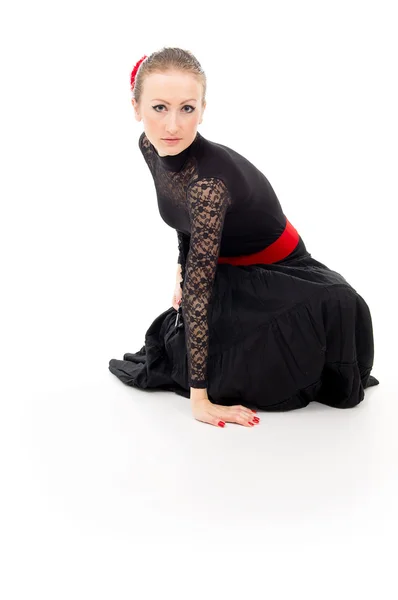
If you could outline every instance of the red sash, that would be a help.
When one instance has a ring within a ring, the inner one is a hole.
[[[218,257],[218,263],[227,263],[235,265],[246,265],[262,263],[270,264],[284,259],[294,250],[299,242],[299,235],[297,231],[286,217],[286,228],[277,240],[262,250],[253,254],[229,257]]]

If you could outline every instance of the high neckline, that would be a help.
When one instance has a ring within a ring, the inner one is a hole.
[[[176,155],[172,155],[160,156],[158,152],[151,142],[150,144],[156,157],[157,162],[164,168],[169,171],[176,172],[180,171],[184,165],[188,157],[191,153],[194,148],[198,143],[201,136],[199,132],[197,132],[195,137],[191,144],[185,149]]]

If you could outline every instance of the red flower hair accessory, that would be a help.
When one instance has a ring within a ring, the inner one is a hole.
[[[141,64],[147,56],[145,54],[136,64],[133,69],[131,73],[130,82],[131,88],[131,90],[132,92],[135,84],[135,78],[138,70]]]

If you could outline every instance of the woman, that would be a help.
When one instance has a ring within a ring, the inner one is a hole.
[[[144,130],[139,139],[139,147],[154,179],[159,211],[164,221],[176,230],[178,241],[177,281],[172,306],[156,318],[147,331],[144,345],[136,354],[126,353],[122,360],[110,359],[109,370],[125,383],[135,387],[171,390],[190,398],[194,417],[201,421],[222,426],[228,421],[248,426],[259,422],[252,409],[280,411],[302,408],[314,400],[338,408],[351,408],[363,400],[365,388],[380,383],[370,375],[374,356],[372,321],[368,305],[342,276],[311,257],[301,237],[286,217],[270,182],[253,164],[229,147],[205,139],[197,130],[205,110],[206,78],[200,64],[190,52],[177,48],[164,48],[138,61],[131,75],[132,102],[136,119],[144,122]]]

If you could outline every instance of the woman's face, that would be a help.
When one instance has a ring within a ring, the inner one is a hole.
[[[138,121],[143,120],[145,135],[156,149],[160,156],[173,155],[180,153],[190,145],[196,137],[197,127],[201,122],[205,106],[202,107],[202,84],[191,74],[178,71],[169,71],[165,73],[155,73],[145,77],[141,99],[139,106],[133,98],[132,102],[135,112],[135,117]],[[176,142],[168,144],[166,138],[180,138]]]

